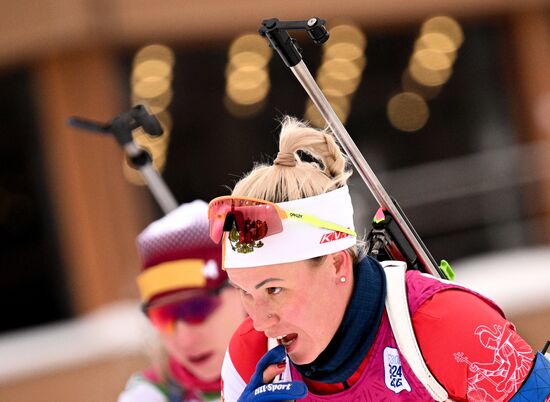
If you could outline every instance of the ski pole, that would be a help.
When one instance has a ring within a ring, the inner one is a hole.
[[[319,87],[303,61],[302,56],[295,39],[288,34],[288,30],[305,30],[316,44],[322,44],[328,40],[329,34],[324,26],[325,21],[316,17],[301,21],[284,21],[274,18],[263,21],[258,33],[267,38],[271,47],[276,50],[285,63],[291,70],[318,109],[374,197],[383,210],[390,214],[411,246],[418,261],[427,272],[435,276],[447,278],[446,274],[441,270],[410,223],[379,181]]]
[[[177,208],[177,201],[160,175],[153,165],[151,155],[145,150],[137,146],[133,138],[132,131],[140,127],[148,134],[155,137],[162,135],[163,131],[159,122],[155,116],[149,113],[143,105],[138,105],[127,111],[119,114],[110,122],[105,124],[78,117],[71,117],[67,122],[72,126],[81,129],[106,134],[112,134],[120,145],[124,150],[132,166],[140,171],[151,192],[159,205],[165,214]]]

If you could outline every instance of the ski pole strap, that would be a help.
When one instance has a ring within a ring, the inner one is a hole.
[[[447,391],[439,384],[426,365],[415,337],[409,310],[406,291],[405,272],[407,267],[405,262],[401,261],[384,261],[380,263],[383,267],[386,278],[387,288],[385,304],[390,324],[400,352],[402,353],[413,372],[433,398],[437,402],[450,401]]]

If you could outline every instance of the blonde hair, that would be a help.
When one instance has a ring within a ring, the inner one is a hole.
[[[282,121],[279,144],[279,152],[272,165],[259,164],[236,184],[233,190],[232,195],[253,197],[275,202],[282,202],[305,198],[329,192],[345,185],[352,172],[347,169],[347,159],[340,149],[331,133],[327,130],[320,130],[313,128],[293,117],[287,116]],[[303,161],[298,152],[307,154],[317,161]]]
[[[315,196],[337,189],[345,185],[352,172],[347,166],[347,159],[337,144],[332,134],[327,130],[318,130],[295,118],[287,116],[282,120],[279,144],[279,152],[272,165],[258,164],[237,183],[232,191],[233,195],[257,198],[277,203]],[[357,245],[347,249],[353,260],[354,264],[364,257],[364,247],[360,240]],[[300,156],[299,152],[307,154],[317,161],[304,161]]]

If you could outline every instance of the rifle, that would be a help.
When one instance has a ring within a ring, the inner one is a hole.
[[[444,260],[438,265],[396,201],[386,191],[368,164],[309,71],[302,58],[301,51],[296,40],[289,35],[288,30],[305,30],[316,45],[324,44],[329,38],[329,33],[325,27],[325,20],[313,16],[307,20],[295,21],[283,21],[276,18],[263,20],[259,32],[277,52],[301,84],[324,119],[374,197],[380,206],[374,218],[373,227],[367,238],[367,253],[378,260],[392,259],[406,262],[408,269],[416,269],[446,279],[453,279],[454,274],[449,264]]]

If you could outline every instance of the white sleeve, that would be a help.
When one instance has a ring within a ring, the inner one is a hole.
[[[159,388],[139,375],[135,375],[129,380],[124,391],[119,396],[117,402],[169,402],[165,395],[161,392]]]
[[[223,362],[221,374],[223,387],[222,389],[223,401],[226,402],[235,402],[238,400],[247,384],[245,382],[240,375],[236,369],[231,359],[228,348]]]

